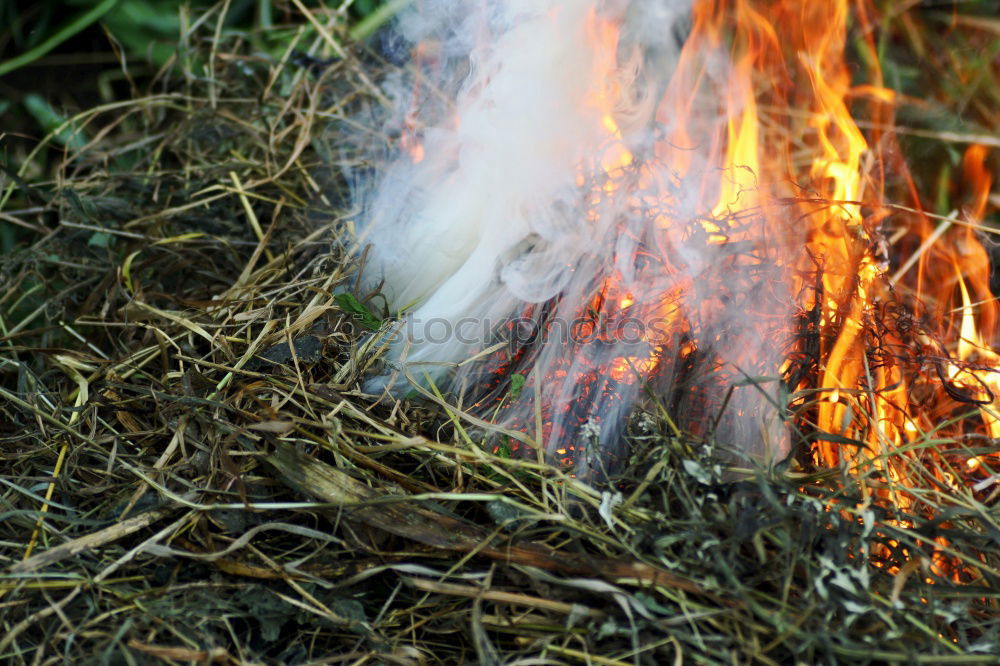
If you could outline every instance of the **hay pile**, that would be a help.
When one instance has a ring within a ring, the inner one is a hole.
[[[914,489],[934,515],[908,515],[872,500],[873,479],[838,472],[751,470],[737,483],[720,466],[715,444],[677,435],[662,409],[634,415],[628,434],[634,455],[616,483],[593,487],[556,468],[485,452],[462,412],[434,400],[375,403],[358,382],[377,357],[368,333],[374,322],[353,292],[359,266],[343,255],[351,233],[341,166],[353,156],[338,130],[362,106],[379,104],[373,73],[380,64],[310,16],[278,59],[264,57],[240,35],[220,38],[211,22],[192,28],[189,50],[142,95],[86,112],[72,121],[90,140],[66,153],[54,180],[31,174],[32,158],[4,176],[0,213],[25,239],[0,265],[0,660],[12,663],[343,663],[347,664],[994,663],[1000,650],[1000,532],[992,495],[960,488]],[[931,563],[942,537],[948,559],[962,564],[961,585]],[[332,52],[331,63],[303,55]]]

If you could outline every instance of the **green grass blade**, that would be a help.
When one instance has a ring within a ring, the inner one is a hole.
[[[56,132],[53,138],[58,143],[76,150],[83,148],[86,144],[86,137],[61,114],[57,111],[42,97],[35,93],[30,93],[24,96],[23,103],[24,107],[46,133]]]
[[[378,29],[392,18],[397,13],[413,2],[413,0],[390,0],[379,7],[373,12],[355,25],[350,31],[350,36],[352,40],[357,41],[363,40],[375,33]]]
[[[104,0],[88,11],[76,17],[60,28],[52,35],[40,44],[20,55],[0,63],[0,76],[3,76],[41,57],[62,43],[100,19],[105,14],[120,0]]]

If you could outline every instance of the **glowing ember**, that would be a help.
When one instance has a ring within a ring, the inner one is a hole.
[[[968,208],[940,221],[922,213],[903,165],[883,163],[892,137],[860,132],[852,113],[889,125],[895,97],[872,64],[863,84],[854,84],[843,53],[853,25],[862,48],[872,48],[863,1],[852,15],[848,0],[699,0],[690,5],[634,0],[488,0],[463,5],[466,15],[455,18],[452,3],[425,3],[400,29],[416,45],[415,79],[401,92],[401,156],[365,197],[363,227],[374,270],[393,306],[408,311],[404,338],[391,349],[405,372],[389,372],[370,388],[449,374],[454,390],[473,394],[479,411],[524,434],[523,441],[588,468],[609,464],[620,453],[621,427],[645,386],[686,430],[764,457],[787,453],[792,430],[808,436],[813,464],[832,467],[848,462],[889,482],[930,475],[940,484],[985,478],[1000,460],[994,450],[956,458],[944,450],[913,445],[930,433],[960,441],[968,434],[1000,438],[1000,357],[993,349],[997,306],[989,289],[989,260],[975,230],[987,207],[991,183],[982,146],[969,147],[963,167],[971,195]],[[509,380],[517,374],[527,379],[511,394]],[[894,496],[897,507],[910,508],[913,497]]]

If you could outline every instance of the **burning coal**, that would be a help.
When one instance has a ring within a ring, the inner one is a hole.
[[[397,36],[411,53],[410,65],[387,85],[396,107],[397,157],[359,190],[361,241],[367,248],[367,275],[404,319],[389,349],[390,368],[368,387],[398,389],[412,382],[446,383],[482,416],[523,434],[523,441],[587,468],[605,466],[619,456],[622,426],[640,396],[651,395],[673,414],[677,427],[763,458],[787,454],[792,433],[811,438],[813,462],[825,465],[864,458],[891,476],[907,465],[906,443],[949,420],[954,434],[1000,436],[998,357],[990,347],[995,316],[987,256],[973,228],[984,211],[989,181],[978,146],[966,156],[966,171],[978,194],[967,209],[941,221],[923,214],[918,199],[901,208],[890,206],[889,191],[908,197],[905,165],[896,159],[890,134],[861,132],[851,112],[863,114],[872,128],[891,126],[893,93],[882,87],[877,65],[869,65],[868,83],[853,82],[843,53],[850,25],[869,40],[865,3],[829,2],[742,0],[485,0],[467,3],[421,0],[398,23]]]

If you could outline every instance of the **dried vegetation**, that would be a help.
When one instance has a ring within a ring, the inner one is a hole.
[[[341,131],[360,107],[377,104],[377,59],[348,44],[319,14],[302,18],[281,58],[263,58],[239,35],[220,38],[212,19],[192,27],[184,56],[135,98],[87,111],[71,121],[89,140],[66,150],[51,180],[34,168],[44,143],[4,175],[0,215],[23,239],[0,263],[0,658],[9,663],[343,663],[348,664],[995,663],[1000,646],[1000,539],[995,490],[927,486],[910,492],[938,511],[908,516],[871,498],[874,478],[834,471],[752,470],[735,483],[717,461],[716,444],[676,436],[665,412],[637,413],[628,431],[634,456],[615,483],[589,485],[558,469],[485,451],[462,412],[430,399],[376,404],[358,382],[377,355],[351,298],[359,265],[344,255],[352,233],[341,165],[353,157]],[[898,51],[941,64],[998,39],[1000,24],[984,18],[958,20],[944,50],[922,42],[945,17],[913,10],[886,21]],[[999,69],[995,52],[964,91],[943,90],[924,107],[932,111],[967,109],[967,127],[921,129],[928,150],[948,150],[959,133],[995,133]],[[942,538],[963,582],[932,564]],[[334,57],[329,64],[300,55],[323,52]]]

